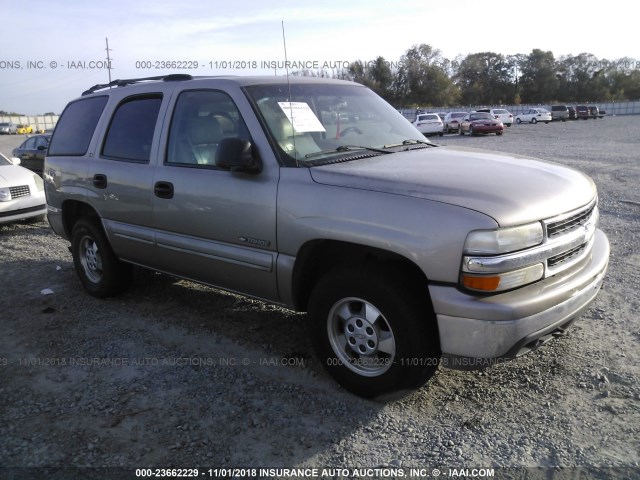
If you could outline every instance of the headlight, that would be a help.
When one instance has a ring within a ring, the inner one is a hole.
[[[0,201],[9,201],[11,200],[11,196],[10,189],[8,188],[0,188]]]
[[[475,255],[493,255],[513,252],[534,246],[540,244],[543,239],[543,230],[541,222],[537,222],[516,227],[493,230],[480,230],[471,232],[467,237],[465,244],[465,253]]]
[[[43,191],[44,189],[44,183],[42,179],[39,175],[35,174],[33,174],[34,181],[38,191]]]
[[[518,252],[541,244],[544,238],[543,228],[540,222],[514,227],[492,230],[480,230],[469,233],[466,240],[460,282],[466,289],[485,292],[496,292],[513,289],[540,280],[544,275],[544,265],[532,260],[530,265],[526,265],[526,257],[514,252]]]

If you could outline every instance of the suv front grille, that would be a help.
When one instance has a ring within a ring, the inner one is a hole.
[[[28,185],[24,185],[22,186],[10,187],[10,192],[12,200],[13,199],[30,195],[30,191]]]
[[[591,216],[595,207],[595,203],[587,209],[560,220],[552,221],[546,224],[548,238],[552,238],[556,236],[570,231],[578,227],[585,225]]]
[[[552,268],[564,262],[568,261],[573,258],[578,257],[585,248],[587,244],[583,244],[579,246],[552,257],[548,258],[547,263],[548,267]]]
[[[548,220],[544,222],[547,236],[546,244],[552,247],[553,254],[547,258],[546,276],[554,275],[570,267],[589,254],[599,215],[596,199],[583,208]]]

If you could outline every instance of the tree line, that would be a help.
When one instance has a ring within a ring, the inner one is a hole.
[[[492,52],[483,52],[457,56],[453,61],[443,57],[440,51],[427,44],[420,44],[409,48],[398,62],[391,62],[382,57],[369,61],[356,61],[337,71],[297,71],[297,75],[328,76],[354,81],[366,85],[389,102],[399,107],[430,106],[522,104],[538,104],[621,101],[640,99],[640,61],[627,57],[615,60],[600,59],[589,53],[562,56],[556,59],[552,52],[535,49],[529,54],[504,55]]]

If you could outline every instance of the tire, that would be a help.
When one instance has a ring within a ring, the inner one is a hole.
[[[531,121],[532,124],[537,124],[537,120],[534,116]]]
[[[130,284],[132,276],[132,266],[118,260],[109,243],[101,227],[96,221],[92,221],[87,218],[82,218],[74,226],[72,236],[72,254],[76,272],[86,291],[94,297],[103,298],[116,295],[127,289]]]
[[[472,126],[469,127],[469,132],[470,136],[476,136],[476,132],[474,132],[474,130]]]
[[[506,124],[505,125],[509,128],[513,125],[510,123]]]
[[[398,269],[384,268],[370,264],[363,263],[337,268],[322,277],[313,290],[309,301],[310,337],[316,354],[329,374],[344,388],[357,395],[367,398],[402,395],[421,387],[436,371],[441,356],[436,324],[431,304],[415,281]]]
[[[458,131],[459,135],[464,136],[464,131],[463,131],[461,126],[460,125]]]
[[[443,135],[443,132],[439,132],[438,135],[440,137],[444,136]]]
[[[504,133],[502,132],[496,132],[497,137],[498,136],[500,136]]]
[[[543,123],[548,124],[549,124],[549,121],[546,121]]]
[[[519,118],[517,118],[516,121],[517,124],[521,124],[521,119]]]

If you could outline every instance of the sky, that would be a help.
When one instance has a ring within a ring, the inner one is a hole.
[[[50,112],[61,113],[65,105],[92,85],[109,82],[105,38],[109,43],[113,78],[134,78],[179,73],[198,75],[284,75],[283,21],[288,61],[311,67],[338,67],[357,60],[373,60],[379,56],[396,63],[411,46],[426,43],[439,50],[444,57],[453,60],[456,56],[487,51],[504,54],[529,53],[535,48],[552,51],[556,57],[588,52],[600,59],[640,58],[640,44],[637,40],[638,18],[616,3],[616,10],[601,1],[550,0],[489,2],[474,0],[441,1],[339,0],[294,1],[224,0],[187,2],[176,0],[103,0],[99,2],[50,0],[0,0],[2,41],[0,49],[0,110],[36,115]],[[195,68],[180,70],[178,62]]]

